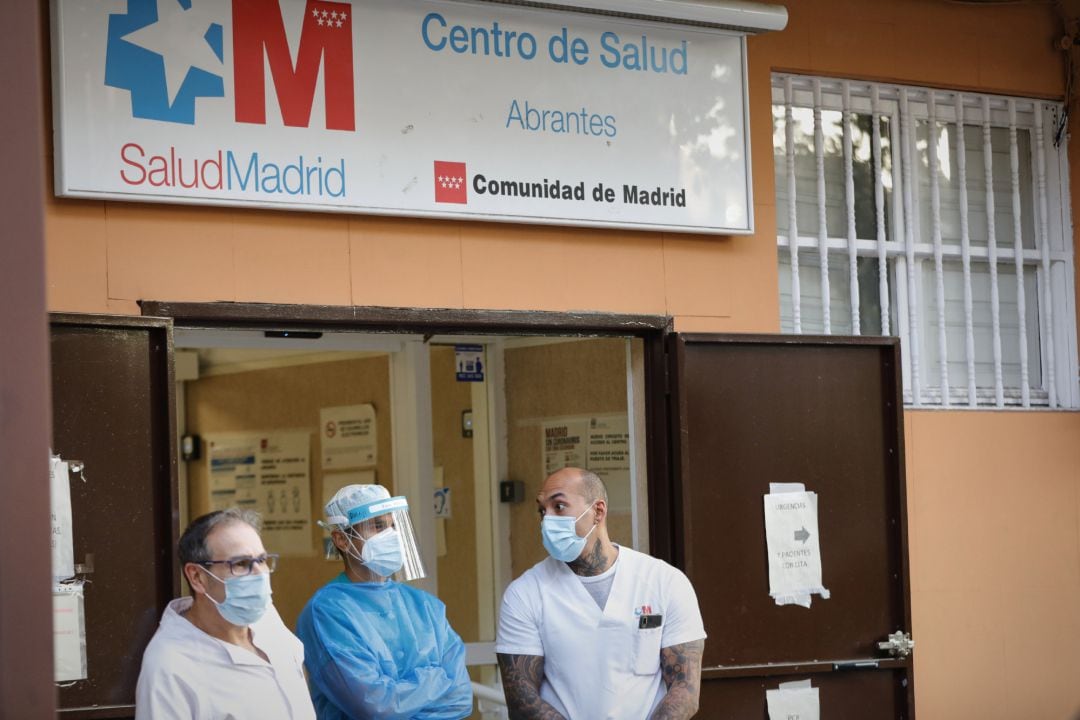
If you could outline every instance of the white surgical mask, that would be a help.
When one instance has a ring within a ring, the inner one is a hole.
[[[250,626],[259,620],[271,604],[271,595],[270,576],[269,572],[253,573],[248,575],[229,577],[223,580],[205,568],[201,568],[211,576],[225,585],[226,599],[220,603],[207,593],[203,593],[215,606],[223,618],[229,623],[239,626]]]
[[[563,562],[572,562],[579,557],[591,532],[597,527],[595,523],[585,536],[578,536],[576,530],[576,522],[593,508],[593,502],[576,518],[565,516],[545,515],[542,520],[541,531],[543,544],[545,548],[552,557]]]
[[[371,572],[383,577],[389,577],[402,568],[404,561],[400,535],[395,527],[389,527],[366,539],[358,534],[346,533],[352,551],[349,555],[364,564]],[[357,553],[352,542],[352,538],[359,538],[363,544],[362,552]]]

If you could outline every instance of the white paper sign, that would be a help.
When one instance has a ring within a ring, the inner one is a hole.
[[[807,681],[781,683],[778,689],[770,689],[766,691],[766,695],[769,720],[820,720],[820,710],[819,689],[811,687],[811,682]]]
[[[789,492],[772,492],[764,496],[764,507],[769,569],[770,593],[778,605],[795,604],[810,607],[810,594],[818,594],[827,600],[830,592],[823,587],[821,557],[818,533],[818,501],[816,493],[803,491]]]
[[[51,532],[50,536],[52,559],[52,574],[54,579],[63,580],[75,575],[74,567],[72,513],[69,472],[69,464],[58,457],[50,457],[50,492]]]
[[[221,510],[238,505],[238,497],[244,497],[252,505],[257,481],[256,462],[257,438],[249,435],[233,437],[209,436],[205,438],[207,445],[209,503],[211,510]]]
[[[547,421],[542,424],[543,440],[543,464],[545,477],[565,467],[587,467],[588,458],[589,418],[578,418],[566,420]]]
[[[437,519],[450,519],[452,516],[451,499],[451,489],[447,487],[437,487],[434,491],[434,517]]]
[[[83,582],[55,586],[53,591],[54,677],[56,682],[69,682],[87,678],[87,669]]]
[[[259,473],[260,511],[263,517],[262,539],[266,547],[285,554],[306,554],[311,552],[310,461],[310,435],[306,432],[268,434],[260,439],[259,458]]]
[[[370,404],[321,408],[320,415],[322,468],[330,470],[370,466],[377,464],[377,426],[374,406]]]
[[[616,512],[630,512],[632,503],[630,477],[630,467],[628,419],[626,415],[592,417],[589,422],[588,446],[586,468],[599,476],[604,482],[608,490],[610,510]]]
[[[53,3],[57,194],[65,196],[336,211],[745,234],[753,232],[747,120],[745,37],[733,32],[607,16],[448,0],[244,0],[127,0],[65,0]]]
[[[209,500],[211,508],[216,510],[235,506],[260,512],[263,520],[262,539],[268,551],[286,554],[308,554],[312,551],[311,536],[310,434],[306,432],[271,432],[259,434],[211,435],[206,437],[209,481]]]

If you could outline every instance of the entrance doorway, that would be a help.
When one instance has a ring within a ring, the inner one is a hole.
[[[696,335],[671,334],[664,318],[565,314],[144,303],[144,318],[53,315],[53,451],[82,469],[71,486],[72,546],[78,578],[92,580],[85,593],[87,677],[60,688],[60,705],[66,718],[132,717],[138,661],[166,602],[180,590],[173,545],[202,491],[205,503],[219,490],[239,495],[241,474],[208,465],[200,491],[196,456],[178,463],[183,437],[196,435],[193,381],[264,379],[252,389],[219,393],[227,402],[204,417],[251,424],[237,433],[256,443],[270,468],[303,465],[304,493],[255,493],[279,521],[283,503],[307,521],[274,527],[302,548],[281,564],[297,568],[294,585],[308,593],[338,571],[320,555],[321,535],[313,525],[328,474],[371,471],[410,501],[428,568],[427,588],[445,599],[465,639],[477,698],[497,698],[491,641],[501,588],[542,552],[529,497],[552,464],[605,464],[614,503],[630,498],[630,513],[617,536],[685,570],[696,591],[708,634],[700,708],[710,717],[763,717],[768,694],[792,678],[819,688],[822,713],[887,718],[910,717],[913,699],[899,345],[895,339]],[[818,528],[824,585],[834,596],[809,608],[772,602],[761,501],[774,484],[798,481],[823,498]],[[369,417],[368,463],[327,461],[326,419],[361,425]],[[280,407],[317,401],[300,420],[251,409],[270,394],[292,388]],[[338,380],[319,388],[258,374],[313,367]],[[482,382],[457,383],[461,351],[484,369]],[[353,374],[329,366],[363,363],[368,394],[349,395]],[[434,492],[450,487],[450,514],[437,518]],[[472,410],[472,438],[464,438],[465,409]],[[209,439],[229,423],[197,430]],[[239,372],[202,371],[202,362]],[[297,591],[293,613],[308,596]],[[497,717],[485,704],[475,715]],[[324,419],[324,409],[346,412]]]
[[[264,544],[283,558],[275,578],[275,606],[291,629],[311,594],[341,571],[341,559],[326,550],[327,534],[318,525],[324,504],[337,489],[349,483],[377,483],[408,499],[428,575],[417,584],[444,601],[450,623],[466,643],[468,664],[479,698],[474,717],[501,716],[494,644],[500,596],[511,580],[544,557],[533,498],[547,474],[567,465],[589,466],[606,480],[611,498],[610,532],[614,541],[648,552],[648,518],[645,465],[643,341],[631,337],[533,336],[455,336],[335,331],[303,331],[175,328],[177,435],[182,454],[178,462],[180,528],[204,512],[236,505],[257,509],[265,518]]]

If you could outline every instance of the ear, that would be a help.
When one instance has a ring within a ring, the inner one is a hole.
[[[337,549],[344,553],[350,550],[348,540],[345,535],[341,530],[333,530],[331,533],[331,539]]]
[[[193,563],[188,563],[183,567],[183,572],[192,590],[193,594],[203,594],[207,591],[205,574],[199,570],[200,566]]]
[[[593,508],[595,515],[595,523],[598,524],[602,523],[606,519],[607,509],[606,501],[602,499],[598,499],[594,504]]]

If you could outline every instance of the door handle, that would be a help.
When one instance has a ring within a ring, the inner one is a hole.
[[[888,635],[886,640],[878,643],[879,650],[884,651],[888,651],[891,656],[903,659],[911,655],[913,651],[915,643],[910,634],[900,630]]]

